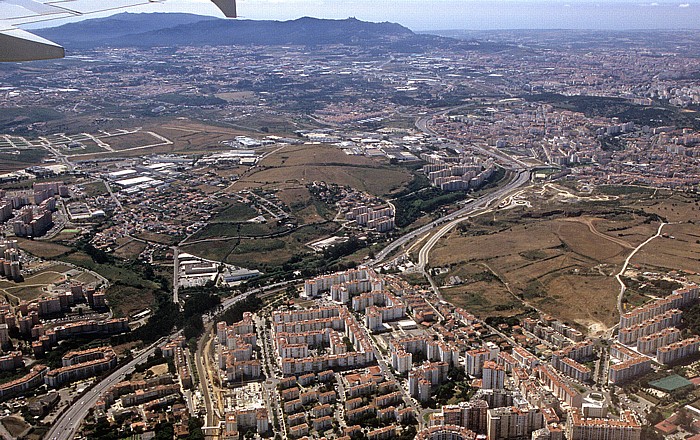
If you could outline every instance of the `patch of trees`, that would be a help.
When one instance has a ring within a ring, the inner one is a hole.
[[[422,191],[412,193],[395,199],[394,204],[396,208],[395,220],[398,227],[405,227],[409,225],[425,214],[433,212],[442,207],[463,200],[467,197],[468,193],[464,192],[449,192],[436,188],[432,188]]]
[[[414,173],[412,180],[406,185],[404,189],[392,195],[396,198],[399,198],[407,196],[417,191],[422,190],[431,186],[428,178],[422,173]],[[424,162],[420,161],[420,166],[424,166]]]
[[[297,277],[294,272],[298,271],[301,277],[312,277],[322,273],[340,271],[354,267],[358,263],[351,261],[342,261],[341,259],[350,255],[367,246],[367,242],[352,237],[348,242],[338,244],[325,250],[321,253],[300,253],[292,255],[284,264],[260,264],[255,266],[265,274],[249,280],[241,285],[241,290],[258,287],[279,281],[288,281]]]
[[[501,324],[506,324],[511,327],[514,326],[519,325],[520,320],[518,316],[514,316],[506,317],[496,316],[498,317],[490,317],[486,318],[485,322],[492,327],[496,327]]]
[[[626,141],[618,136],[603,136],[599,138],[601,147],[603,151],[623,151],[626,147]]]
[[[195,315],[200,315],[208,311],[221,304],[221,289],[214,287],[204,287],[200,288],[195,288],[185,289],[180,291],[186,299],[183,309],[183,311],[185,318]]]
[[[657,296],[668,296],[674,290],[682,288],[682,284],[677,282],[663,279],[659,280],[653,279],[640,279],[625,277],[624,280],[628,288],[629,289],[647,294],[651,294]]]
[[[220,289],[213,286],[206,286],[199,288],[186,289],[185,294],[186,298],[182,313],[184,321],[184,335],[187,340],[198,337],[204,332],[204,326],[202,318],[202,314],[213,309],[221,304]]]
[[[254,294],[251,294],[245,299],[237,303],[228,309],[221,315],[221,319],[225,321],[229,325],[239,321],[242,319],[245,312],[255,312],[262,308],[263,301]]]
[[[360,240],[356,237],[352,237],[347,241],[342,243],[338,243],[325,249],[323,252],[323,258],[328,261],[332,261],[337,260],[345,256],[350,255],[363,248],[366,244],[366,242]]]
[[[163,364],[167,363],[167,359],[163,357],[161,348],[157,348],[153,355],[149,356],[146,361],[135,366],[135,372],[142,373],[154,366]]]
[[[700,304],[697,304],[689,309],[684,311],[683,316],[685,326],[691,333],[696,334],[700,334]]]
[[[97,248],[87,241],[86,243],[83,243],[81,247],[84,252],[91,257],[94,262],[98,264],[104,264],[108,263],[113,262],[113,257],[109,254],[103,250]]]
[[[171,295],[168,292],[160,291],[155,292],[155,299],[152,314],[146,324],[132,332],[133,339],[138,339],[142,340],[147,344],[155,341],[162,337],[171,333],[174,327],[180,326],[182,322],[178,305],[173,303]]]
[[[186,95],[175,93],[161,94],[157,98],[159,101],[175,105],[195,106],[203,106],[222,105],[227,104],[225,100],[212,96],[190,95]]]
[[[205,437],[202,428],[205,425],[202,419],[195,417],[191,417],[188,422],[188,426],[189,434],[187,438],[189,440],[204,440]]]

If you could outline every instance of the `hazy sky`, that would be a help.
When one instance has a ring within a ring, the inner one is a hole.
[[[590,0],[407,0],[237,0],[238,12],[243,18],[288,20],[306,16],[325,18],[346,18],[352,16],[362,20],[397,22],[417,31],[455,29],[605,29],[700,29],[700,0],[683,0],[672,2],[661,0],[650,1],[616,0],[596,1]],[[222,16],[208,0],[168,0],[162,3],[130,10],[136,12],[186,12]]]

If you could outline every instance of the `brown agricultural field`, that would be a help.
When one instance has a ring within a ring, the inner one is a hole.
[[[76,160],[85,160],[115,156],[124,157],[142,156],[146,154],[161,153],[203,154],[229,149],[219,142],[229,140],[236,136],[252,134],[248,131],[238,130],[204,124],[194,121],[177,119],[179,120],[164,120],[160,123],[150,124],[137,133],[111,137],[102,139],[116,151],[112,152],[108,151],[78,153],[72,157]],[[150,145],[161,144],[162,140],[147,132],[153,132],[168,139],[173,144],[144,148],[138,148]]]
[[[23,419],[17,416],[11,416],[7,417],[4,417],[1,422],[9,434],[14,438],[19,438],[21,434],[30,429],[31,425],[27,424]]]
[[[245,131],[208,125],[188,120],[176,120],[167,122],[149,129],[171,140],[174,144],[174,150],[179,151],[195,151],[213,146],[218,146],[218,149],[224,149],[219,143],[225,140],[230,140],[238,136],[251,134]]]
[[[437,244],[430,255],[430,266],[450,269],[446,273],[436,276],[437,283],[446,284],[454,276],[462,277],[463,285],[442,287],[445,297],[481,316],[502,316],[510,301],[518,297],[522,298],[521,308],[528,304],[596,334],[618,321],[616,302],[619,286],[614,277],[632,251],[656,233],[660,218],[673,223],[664,227],[665,237],[659,237],[642,248],[631,261],[631,268],[662,272],[677,270],[700,274],[700,225],[696,224],[700,218],[700,201],[693,196],[660,190],[620,187],[604,187],[605,196],[577,195],[574,190],[558,185],[547,184],[525,195],[534,207],[497,211],[465,221]],[[476,266],[494,276],[489,280],[468,275]],[[649,298],[641,296],[625,299],[640,303]],[[700,280],[700,275],[688,275],[689,280]],[[515,307],[509,314],[515,314],[519,308]]]
[[[150,145],[162,144],[163,140],[146,131],[140,130],[134,133],[122,134],[115,136],[111,136],[99,139],[108,145],[114,150],[120,151],[123,150],[128,150],[132,148],[141,148]]]
[[[135,259],[147,248],[146,244],[140,241],[131,239],[125,242],[114,249],[114,254],[118,257],[124,259]]]
[[[525,311],[522,302],[508,291],[508,289],[494,273],[484,263],[461,265],[445,274],[439,275],[435,278],[442,283],[447,283],[459,278],[463,283],[443,287],[441,291],[446,300],[460,305],[481,318],[492,316],[508,316]]]
[[[154,300],[153,290],[149,289],[140,288],[122,285],[112,285],[106,291],[107,298],[116,317],[127,317],[144,310],[152,305]]]
[[[410,180],[410,174],[407,170],[388,166],[386,162],[367,158],[347,155],[337,148],[315,144],[306,144],[299,146],[287,146],[267,156],[255,169],[243,176],[231,187],[236,190],[259,187],[280,189],[297,188],[318,180],[345,186],[345,185],[377,195],[384,195],[398,190]]]
[[[8,295],[10,300],[16,303],[20,300],[25,300],[29,301],[37,298],[41,296],[45,293],[44,288],[51,284],[64,282],[69,280],[65,273],[73,269],[71,267],[63,264],[54,264],[48,263],[44,268],[34,273],[25,275],[22,282],[17,282],[5,280],[0,280],[0,294]]]
[[[297,188],[290,188],[279,191],[277,195],[281,202],[290,207],[291,211],[301,224],[310,224],[323,222],[334,217],[335,213],[334,208],[321,204],[315,204],[309,191],[306,187],[299,187]]]
[[[154,242],[167,245],[169,246],[178,243],[180,240],[180,238],[164,234],[154,233],[145,231],[135,235],[139,238],[150,242]]]
[[[624,261],[624,253],[625,249],[632,249],[632,246],[618,238],[611,237],[601,233],[594,228],[592,219],[586,218],[576,219],[556,220],[553,225],[554,231],[562,243],[573,253],[600,262],[619,262]]]
[[[18,240],[18,244],[21,249],[31,254],[41,258],[53,258],[71,251],[69,247],[47,241],[31,240],[20,238],[15,238]]]

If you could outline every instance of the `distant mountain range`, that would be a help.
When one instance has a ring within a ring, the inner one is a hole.
[[[118,47],[128,47],[228,45],[315,45],[338,44],[365,46],[385,45],[387,49],[412,51],[456,41],[448,38],[414,33],[409,29],[395,23],[370,23],[351,18],[343,20],[330,20],[305,17],[289,21],[228,20],[189,14],[167,14],[159,13],[145,14],[123,13],[106,18],[93,19],[35,31],[37,34],[70,48],[79,49],[94,48],[103,46]]]

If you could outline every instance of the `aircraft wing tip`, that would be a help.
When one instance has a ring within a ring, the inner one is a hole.
[[[65,51],[63,47],[57,44],[31,33],[20,29],[13,28],[0,31],[0,62],[12,62],[41,60],[61,58],[65,57]]]
[[[224,14],[228,18],[237,18],[236,4],[236,0],[211,0]]]

